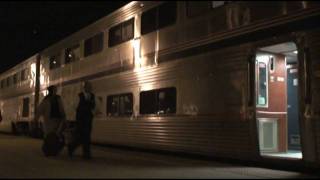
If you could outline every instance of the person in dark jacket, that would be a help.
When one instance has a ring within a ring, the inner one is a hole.
[[[92,158],[91,157],[90,142],[91,144],[91,131],[92,127],[93,111],[95,107],[95,96],[91,91],[91,86],[89,82],[84,82],[83,88],[82,92],[78,94],[79,98],[79,102],[76,111],[76,138],[75,142],[70,144],[68,148],[68,152],[70,157],[72,157],[74,150],[80,145],[82,145],[83,153],[83,158],[88,159]]]

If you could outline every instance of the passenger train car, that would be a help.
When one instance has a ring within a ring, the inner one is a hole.
[[[83,81],[91,81],[96,98],[96,106],[92,137],[94,143],[119,145],[201,155],[208,157],[219,157],[260,162],[280,163],[310,167],[319,167],[320,159],[320,40],[320,4],[315,1],[228,2],[224,1],[150,2],[142,2],[134,1],[33,56],[9,70],[1,74],[0,104],[3,120],[0,124],[0,130],[4,132],[29,132],[42,122],[34,122],[34,113],[40,101],[46,94],[46,87],[50,85],[58,85],[58,92],[62,97],[69,121],[74,122],[78,96]]]

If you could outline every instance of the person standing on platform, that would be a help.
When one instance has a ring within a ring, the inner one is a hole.
[[[80,145],[82,145],[83,153],[83,158],[86,159],[91,159],[91,151],[90,147],[91,141],[91,135],[92,125],[93,113],[95,106],[95,96],[91,91],[91,85],[90,83],[86,81],[83,85],[83,90],[82,92],[78,94],[79,98],[79,102],[76,111],[76,135],[75,133],[76,138],[75,142],[68,145],[68,149],[69,157],[72,157],[73,155],[74,150]]]
[[[35,118],[38,120],[42,115],[43,117],[43,121],[44,139],[50,133],[56,133],[57,135],[61,135],[63,129],[66,122],[66,116],[63,104],[60,96],[56,94],[57,90],[56,86],[52,86],[47,87],[48,93],[48,95],[44,97],[39,106],[38,105],[38,110]]]

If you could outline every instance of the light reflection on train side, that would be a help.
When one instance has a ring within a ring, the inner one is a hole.
[[[140,51],[141,53],[140,48],[141,46],[140,42],[140,38],[136,38],[132,41],[134,50],[135,70],[137,70],[141,68],[141,56]]]
[[[49,78],[48,74],[45,69],[42,65],[41,63],[40,65],[40,86],[43,87],[47,87],[49,85],[50,81],[50,76]],[[32,63],[30,66],[31,71],[30,73],[31,79],[30,77],[30,82],[29,86],[30,88],[35,87],[36,79],[36,63]]]

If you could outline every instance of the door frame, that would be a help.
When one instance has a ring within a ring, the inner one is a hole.
[[[311,104],[310,81],[310,71],[308,67],[308,63],[311,59],[308,59],[308,52],[306,52],[305,35],[304,33],[291,33],[290,35],[286,35],[278,36],[271,38],[264,39],[253,43],[250,56],[248,62],[248,100],[247,102],[248,116],[251,122],[251,132],[253,133],[252,142],[257,153],[259,159],[267,159],[271,158],[261,155],[259,144],[259,134],[257,122],[256,109],[257,109],[256,102],[256,92],[255,85],[256,87],[255,63],[256,53],[259,48],[283,43],[287,42],[291,42],[295,43],[298,52],[297,56],[298,66],[298,95],[299,117],[299,123],[301,142],[302,161],[314,161],[315,157],[314,138],[308,141],[306,137],[310,138],[311,137],[306,135],[309,134],[314,135],[313,129],[305,125],[308,120],[305,115],[307,108],[305,108]],[[280,159],[285,161],[290,159],[282,158]]]

